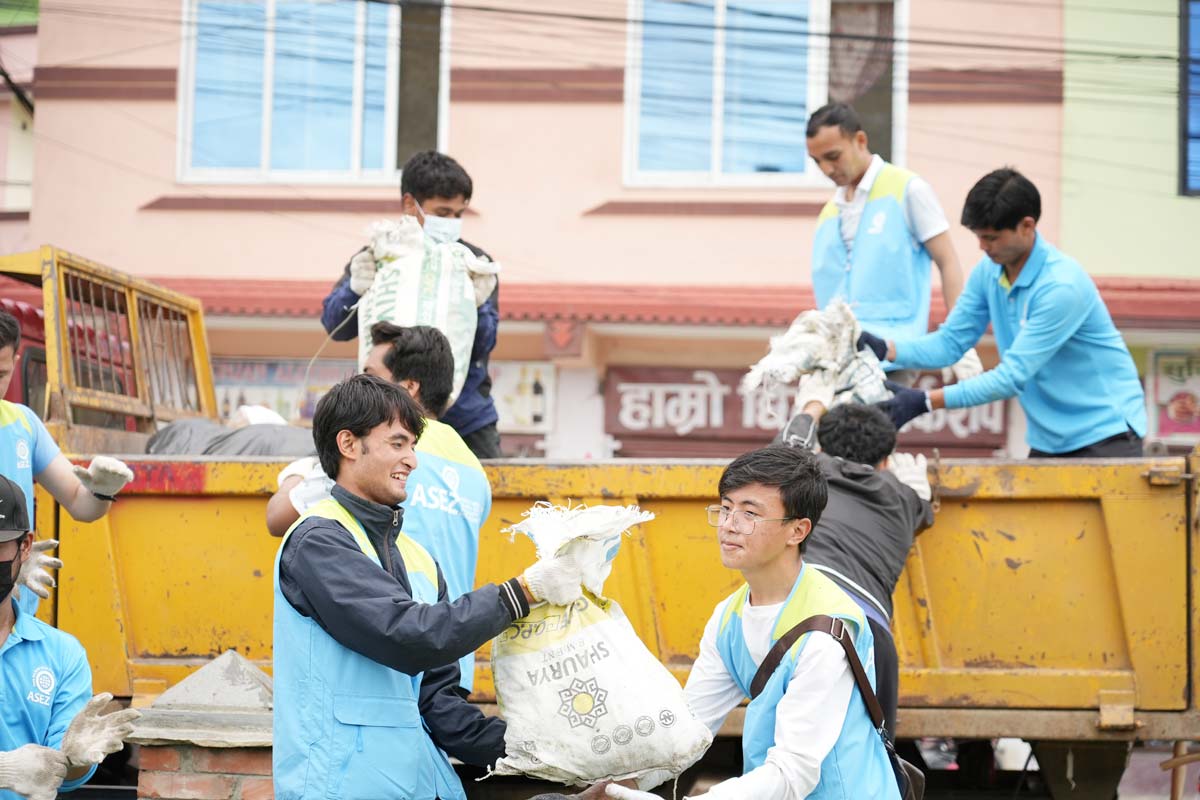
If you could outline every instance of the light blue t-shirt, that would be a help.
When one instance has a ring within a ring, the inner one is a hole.
[[[24,494],[31,526],[35,525],[34,492],[34,477],[46,469],[61,451],[42,422],[31,409],[24,405],[0,399],[0,473],[19,485]],[[32,616],[38,607],[38,598],[32,591],[22,590],[19,599],[22,609]]]
[[[1092,279],[1075,260],[1062,253],[1038,234],[1033,249],[1015,282],[1010,285],[1002,266],[984,257],[974,269],[947,320],[934,332],[919,338],[895,342],[897,367],[906,368],[936,368],[953,364],[981,338],[990,322],[1002,362],[994,369],[945,389],[944,397],[947,408],[973,406],[1017,396],[1028,418],[1027,442],[1032,448],[1048,453],[1068,453],[1130,430],[1143,437],[1148,429],[1144,393],[1133,359]]]
[[[92,696],[92,677],[84,648],[73,636],[53,628],[25,612],[14,601],[13,606],[17,616],[13,629],[0,649],[0,751],[10,751],[31,743],[60,750],[63,737],[71,721]],[[83,778],[61,784],[60,791],[71,791],[89,780],[96,770],[94,765]],[[22,800],[20,795],[0,789],[0,800]]]

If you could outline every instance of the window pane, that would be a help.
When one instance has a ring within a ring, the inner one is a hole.
[[[645,0],[642,38],[641,86],[639,112],[638,169],[644,171],[709,171],[711,166],[714,11],[711,0],[680,2],[676,0]]]
[[[271,168],[287,170],[349,170],[352,132],[352,105],[354,74],[354,48],[356,29],[356,3],[352,0],[338,0],[334,2],[307,2],[303,0],[279,0],[276,7],[274,77],[271,136]]]
[[[1188,192],[1200,192],[1200,2],[1193,0],[1188,5],[1188,65],[1187,100],[1186,187]]]
[[[388,22],[392,6],[390,4],[370,2],[367,6],[362,147],[362,165],[364,169],[383,169],[384,145],[388,133],[385,129],[385,107],[387,87],[387,57],[389,48],[393,46]]]
[[[191,166],[214,168],[256,168],[260,166],[262,119],[262,87],[264,64],[265,11],[260,3],[202,1],[197,4],[197,22],[195,84],[191,138]]]
[[[726,14],[725,93],[722,169],[727,173],[779,172],[803,172],[806,164],[805,130],[807,114],[808,4],[807,0],[731,0]]]

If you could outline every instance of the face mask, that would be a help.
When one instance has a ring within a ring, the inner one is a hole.
[[[428,214],[421,208],[423,219],[423,228],[427,236],[439,244],[446,244],[458,241],[461,237],[462,225],[462,218],[441,217]]]
[[[0,598],[7,598],[14,588],[16,584],[16,576],[17,570],[13,569],[17,559],[15,557],[7,561],[0,561]]]

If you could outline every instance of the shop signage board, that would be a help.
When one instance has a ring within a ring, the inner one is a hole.
[[[1158,350],[1150,352],[1146,389],[1149,414],[1149,436],[1161,439],[1173,444],[1193,445],[1200,441],[1200,350]]]
[[[214,387],[221,418],[228,420],[240,405],[262,405],[270,408],[292,423],[311,420],[318,401],[332,386],[357,372],[355,359],[322,359],[314,362],[310,371],[308,359],[213,358]]]

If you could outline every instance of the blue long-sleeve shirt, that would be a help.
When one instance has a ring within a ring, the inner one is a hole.
[[[982,337],[990,321],[1001,358],[996,369],[944,389],[945,405],[950,408],[966,407],[1017,396],[1028,418],[1027,441],[1032,448],[1050,453],[1067,453],[1130,430],[1145,436],[1147,420],[1143,390],[1134,362],[1093,281],[1076,261],[1062,253],[1038,234],[1031,254],[1011,287],[1002,267],[985,256],[972,272],[950,315],[937,331],[913,340],[895,342],[897,366],[904,368],[936,368],[953,364]]]
[[[496,344],[499,319],[499,286],[478,310],[477,325],[470,358],[471,362],[462,388],[454,404],[439,418],[464,437],[498,421],[498,414],[491,396],[491,380],[488,369],[490,355]],[[357,310],[352,308],[360,298],[350,287],[348,262],[344,273],[324,300],[321,321],[323,326],[335,341],[349,341],[358,336]],[[484,251],[466,242],[460,242],[478,256],[487,256]]]

